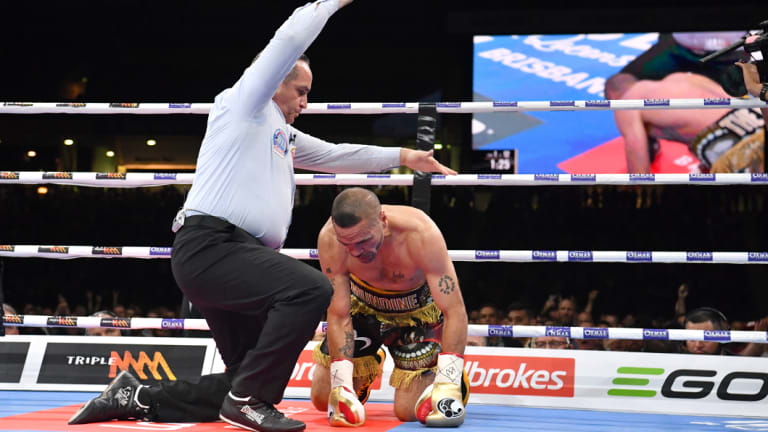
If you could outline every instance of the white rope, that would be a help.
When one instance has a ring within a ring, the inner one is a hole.
[[[669,109],[711,109],[734,108],[766,108],[768,104],[755,98],[748,99],[716,98],[695,98],[691,99],[600,100],[526,101],[454,102],[436,102],[437,112],[444,113],[515,112],[530,111],[599,111]],[[0,105],[0,114],[203,114],[207,114],[212,107],[212,103],[54,103],[32,102],[5,102]],[[303,114],[385,114],[398,113],[417,114],[420,104],[416,102],[400,103],[390,103],[376,102],[356,103],[309,103]]]
[[[528,326],[482,325],[469,324],[468,329],[468,336],[513,337],[523,338],[551,336],[566,337],[577,339],[619,339],[642,340],[665,340],[678,341],[687,340],[729,342],[743,342],[768,343],[768,332],[762,331],[693,330],[671,329],[612,328]],[[115,328],[127,330],[152,329],[197,330],[209,330],[206,321],[202,319],[128,318],[75,317],[32,315],[6,315],[3,322],[7,326],[30,327],[102,328]],[[327,323],[321,322],[315,330],[319,333],[327,332]]]
[[[567,185],[577,186],[588,185],[643,185],[647,184],[660,185],[768,185],[768,174],[754,173],[724,173],[722,174],[460,174],[455,176],[433,175],[430,183],[434,186],[534,186]],[[142,187],[172,185],[189,185],[194,181],[194,173],[112,173],[78,172],[0,171],[0,184],[52,184],[97,187]],[[369,186],[392,185],[412,186],[413,182],[413,174],[295,174],[296,185],[364,185]]]
[[[193,183],[195,173],[149,173],[145,172],[137,173],[107,173],[85,172],[48,172],[34,171],[30,172],[0,171],[0,184],[52,184],[95,187],[123,187],[128,188],[171,185],[186,185]]]
[[[717,264],[768,264],[768,252],[722,252],[700,251],[620,251],[558,250],[448,250],[449,255],[453,261],[464,262],[601,262],[624,263],[694,263]],[[0,257],[69,259],[78,258],[141,258],[145,259],[170,258],[172,247],[134,247],[56,246],[34,245],[0,245]],[[283,249],[279,252],[297,259],[308,260],[318,259],[317,249]]]

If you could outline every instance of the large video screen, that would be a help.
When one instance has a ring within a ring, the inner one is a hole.
[[[659,33],[625,33],[621,34],[508,35],[474,36],[473,91],[475,101],[556,101],[605,99],[604,88],[606,80],[652,47],[659,39]],[[472,123],[473,149],[482,151],[516,150],[516,171],[520,173],[615,173],[628,172],[623,140],[616,125],[613,112],[605,110],[556,112],[543,111],[511,113],[479,113],[474,115]],[[652,172],[694,172],[699,162],[685,144],[661,141],[663,157],[653,163]]]

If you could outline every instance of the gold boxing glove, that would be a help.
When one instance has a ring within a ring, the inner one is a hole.
[[[463,376],[463,356],[451,353],[441,353],[438,359],[438,368],[434,383],[425,389],[415,407],[415,415],[419,421],[429,427],[457,427],[464,423],[466,410],[464,406],[461,388],[461,380]]]
[[[366,416],[364,406],[359,400],[357,394],[352,390],[353,386],[353,364],[350,360],[344,359],[340,359],[332,362],[330,367],[331,377],[331,390],[328,401],[328,417],[330,426],[355,427],[362,426],[366,420]]]
[[[358,399],[357,395],[351,390],[345,387],[335,387],[330,394],[328,404],[328,412],[329,424],[332,426],[357,427],[363,425],[366,419],[365,409],[363,405]]]

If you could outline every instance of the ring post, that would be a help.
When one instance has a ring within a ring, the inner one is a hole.
[[[418,150],[429,151],[434,148],[436,128],[437,126],[437,111],[435,103],[420,103],[417,124],[417,141],[416,145]],[[426,214],[430,214],[431,190],[431,173],[427,173],[419,171],[414,172],[411,206],[423,210]]]

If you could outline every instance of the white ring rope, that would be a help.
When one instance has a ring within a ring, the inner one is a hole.
[[[494,337],[519,337],[523,338],[548,336],[567,337],[577,339],[618,339],[641,340],[665,340],[678,341],[689,340],[727,342],[768,343],[768,332],[762,331],[694,330],[672,329],[612,328],[541,326],[483,325],[469,324],[468,329],[468,336]],[[76,317],[33,315],[5,315],[4,320],[5,326],[34,327],[96,328],[145,329],[209,330],[205,319],[128,318]],[[328,325],[324,322],[320,322],[315,332],[326,333]]]
[[[756,173],[723,173],[721,174],[461,174],[453,176],[432,174],[431,186],[536,186],[569,185],[577,186],[590,185],[668,185],[672,184],[701,185],[768,185],[768,174]],[[96,187],[143,187],[173,185],[188,185],[193,183],[195,173],[112,173],[78,172],[0,171],[0,184],[51,184]],[[295,174],[296,185],[359,185],[374,186],[387,185],[410,186],[414,183],[412,174]]]
[[[731,98],[694,98],[690,99],[576,100],[542,101],[439,102],[435,104],[438,113],[517,112],[528,111],[600,111],[666,109],[707,109],[738,108],[767,108],[768,104],[756,98],[745,99]],[[168,114],[207,114],[213,104],[209,103],[87,103],[3,102],[0,106],[0,114],[145,114],[149,115]],[[397,113],[418,114],[420,103],[415,102],[403,103],[384,103],[380,102],[344,103],[309,103],[303,114],[388,114]]]
[[[716,264],[768,264],[768,252],[723,252],[701,251],[601,251],[579,250],[448,250],[449,255],[453,261],[462,262],[588,262],[633,263],[693,263]],[[0,245],[0,257],[69,259],[78,258],[141,258],[145,259],[170,258],[172,251],[172,247],[69,246],[18,245]],[[296,259],[307,260],[319,259],[317,249],[283,249],[279,252]]]

